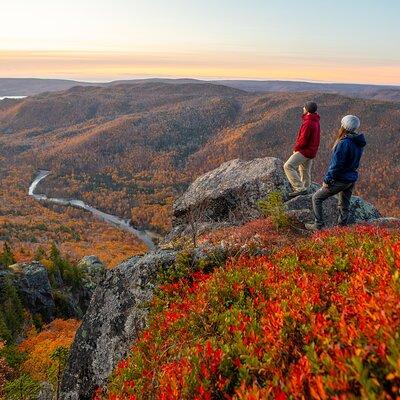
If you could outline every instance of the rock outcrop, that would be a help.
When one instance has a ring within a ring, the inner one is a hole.
[[[44,322],[49,322],[55,318],[56,312],[56,307],[48,274],[46,268],[38,262],[33,262],[31,263],[19,264],[15,267],[17,278],[14,280],[25,305],[32,315],[40,314]]]
[[[313,183],[310,194],[291,199],[288,198],[288,193],[292,190],[283,170],[283,162],[276,158],[267,157],[247,161],[235,160],[229,161],[196,179],[182,196],[175,201],[173,208],[173,228],[162,244],[170,243],[180,237],[190,236],[194,229],[199,233],[212,230],[228,225],[237,225],[262,215],[256,203],[272,192],[278,191],[282,193],[287,213],[301,223],[313,222],[312,203],[312,193],[321,186]],[[354,195],[351,202],[350,222],[368,222],[381,217],[377,209],[371,204]],[[324,204],[327,226],[333,226],[338,219],[338,201],[336,197],[331,197]]]
[[[106,268],[104,264],[99,260],[99,258],[93,255],[89,255],[82,258],[76,266],[83,272],[85,282],[87,282],[88,287],[94,288],[101,282],[104,277],[106,272]]]
[[[286,202],[285,207],[289,215],[293,217],[302,223],[313,222],[314,218],[312,210],[312,194],[299,196]],[[352,196],[349,220],[350,223],[367,222],[381,217],[381,216],[377,209],[371,204],[356,196]],[[336,225],[339,217],[338,208],[338,199],[335,197],[331,197],[325,201],[323,206],[326,225],[329,227]]]
[[[375,219],[374,219],[367,222],[368,223],[378,227],[400,229],[400,218],[388,217],[383,217]]]
[[[118,361],[124,357],[141,330],[145,327],[148,311],[147,306],[152,297],[155,286],[155,276],[159,269],[168,269],[175,261],[178,252],[173,249],[152,251],[141,257],[134,257],[111,270],[107,270],[104,278],[97,287],[81,326],[78,331],[71,350],[71,356],[62,381],[62,400],[90,400],[96,387],[104,385]],[[284,173],[282,160],[274,158],[261,158],[250,161],[232,160],[198,178],[174,204],[173,229],[164,241],[164,245],[172,243],[175,238],[190,235],[194,225],[200,230],[211,230],[225,226],[236,225],[261,216],[257,202],[273,192],[280,191],[283,195],[287,212],[301,222],[312,222],[311,194],[289,200],[287,195],[291,189]],[[351,222],[385,221],[374,207],[355,195],[352,199]],[[337,219],[337,198],[331,198],[325,204],[327,221],[331,226]],[[97,269],[95,260],[91,258],[82,263],[88,262],[87,273],[100,277],[104,272],[101,268]],[[193,251],[194,260],[204,258],[207,253],[198,248]],[[312,190],[317,190],[319,185],[313,184]]]
[[[134,340],[146,324],[146,319],[148,310],[147,306],[152,297],[155,277],[160,268],[165,269],[172,265],[175,259],[176,251],[161,251],[157,252],[151,252],[142,257],[135,257],[106,272],[106,276],[96,289],[82,323],[77,333],[71,350],[70,361],[63,376],[62,387],[62,399],[69,400],[91,400],[93,392],[97,386],[103,385],[115,366],[118,360],[125,356]]]
[[[20,300],[24,308],[33,316],[39,316],[43,322],[47,323],[57,318],[82,318],[90,302],[91,297],[106,268],[99,261],[89,258],[85,263],[81,261],[79,265],[83,273],[82,278],[79,283],[73,286],[64,281],[59,270],[53,271],[50,275],[48,270],[39,261],[34,261],[27,263],[20,263],[14,264],[8,267],[3,267],[0,272],[1,277],[0,288],[5,285],[11,285],[16,289]]]
[[[259,217],[260,213],[257,206],[257,201],[274,191],[281,191],[286,196],[290,190],[290,186],[284,174],[282,161],[276,158],[266,157],[268,158],[259,158],[249,161],[245,161],[237,159],[226,162],[217,168],[196,179],[182,196],[175,201],[173,208],[174,226],[184,225],[193,220],[204,222],[220,222],[224,221],[235,222],[240,222],[254,218]]]
[[[48,382],[42,382],[41,384],[41,388],[39,394],[37,398],[37,400],[53,400],[55,396],[54,389],[53,391],[53,386]]]

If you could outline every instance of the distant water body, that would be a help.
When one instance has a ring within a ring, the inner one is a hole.
[[[146,231],[142,231],[132,227],[129,220],[125,220],[113,215],[105,213],[89,205],[80,200],[74,199],[54,198],[48,197],[43,194],[36,194],[35,191],[39,182],[46,178],[50,173],[50,171],[44,170],[40,170],[34,180],[29,187],[28,194],[38,201],[47,202],[65,206],[71,206],[77,208],[83,209],[92,213],[97,218],[117,227],[133,234],[147,246],[149,250],[155,249],[155,245],[150,234]]]
[[[6,99],[21,99],[26,97],[28,96],[0,96],[0,101]]]

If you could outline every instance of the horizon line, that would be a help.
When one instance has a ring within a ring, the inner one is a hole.
[[[96,80],[86,79],[76,79],[57,77],[36,77],[32,76],[16,77],[0,77],[0,79],[19,80],[29,79],[34,80],[66,81],[71,82],[97,84],[105,84],[123,81],[148,80],[156,79],[183,80],[187,79],[202,82],[234,81],[251,82],[291,82],[316,84],[339,85],[352,85],[369,86],[392,87],[400,88],[400,83],[385,83],[363,82],[352,82],[332,81],[299,79],[288,79],[283,78],[279,79],[257,78],[233,77],[201,77],[181,76],[179,77],[168,75],[166,76],[142,76],[117,79]]]

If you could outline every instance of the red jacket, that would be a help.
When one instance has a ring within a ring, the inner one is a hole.
[[[311,113],[302,116],[303,121],[298,134],[294,149],[294,151],[298,151],[305,157],[310,159],[315,158],[319,147],[320,141],[320,116],[315,113]]]

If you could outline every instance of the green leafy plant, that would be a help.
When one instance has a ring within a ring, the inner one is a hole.
[[[49,371],[49,375],[53,384],[56,389],[55,398],[57,400],[59,399],[60,387],[63,372],[67,363],[69,356],[69,349],[63,346],[59,346],[51,353],[50,358],[53,362],[52,366],[51,366]]]
[[[277,191],[276,191],[269,194],[265,199],[258,201],[257,205],[262,213],[267,217],[271,218],[274,225],[277,229],[287,228],[290,224],[290,219],[286,212],[284,205],[282,193]]]
[[[193,261],[192,252],[184,250],[178,253],[176,257],[175,261],[172,266],[167,269],[160,269],[157,278],[157,282],[161,284],[166,283],[173,282],[183,278],[189,276],[193,265]]]
[[[0,351],[0,357],[4,358],[9,366],[14,370],[16,371],[20,371],[22,363],[26,360],[27,356],[26,352],[19,349],[17,345],[13,344],[7,344],[7,345],[3,347]]]
[[[6,400],[31,400],[36,399],[40,392],[41,387],[39,382],[35,381],[27,374],[23,374],[18,378],[6,384],[5,386]]]

